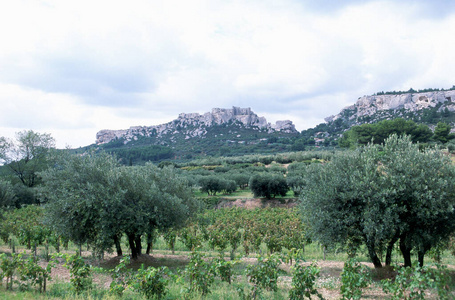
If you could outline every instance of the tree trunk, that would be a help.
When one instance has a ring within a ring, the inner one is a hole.
[[[374,248],[374,243],[370,242],[368,242],[366,243],[368,251],[368,252],[370,259],[373,264],[375,268],[381,268],[382,266],[382,264]]]
[[[425,251],[423,250],[419,250],[418,252],[418,256],[419,266],[422,267],[423,267],[424,263],[424,259]]]
[[[142,250],[141,237],[140,235],[136,236],[135,241],[135,242],[137,254],[139,257],[142,253]]]
[[[146,254],[148,255],[153,252],[153,242],[151,241],[147,243],[147,245]]]
[[[410,267],[412,266],[411,257],[411,248],[407,246],[403,240],[403,238],[401,238],[400,241],[400,250],[402,253],[404,261],[404,266],[406,267]]]
[[[135,238],[133,234],[129,234],[127,235],[130,248],[131,252],[131,258],[133,259],[137,259],[138,257],[138,255],[135,243]]]
[[[122,256],[123,254],[121,247],[120,239],[119,239],[118,235],[114,235],[113,239],[114,241],[115,246],[116,248],[117,256]]]
[[[386,266],[390,266],[392,262],[392,256],[393,248],[395,244],[398,240],[398,236],[394,236],[392,239],[392,240],[389,241],[386,252],[386,260],[385,264]]]

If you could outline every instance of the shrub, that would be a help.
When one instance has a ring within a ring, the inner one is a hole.
[[[261,255],[258,259],[258,263],[254,265],[248,265],[247,270],[247,276],[249,277],[249,281],[253,284],[253,288],[252,295],[256,295],[259,289],[264,289],[271,290],[276,292],[278,288],[277,284],[278,278],[278,267],[281,262],[281,258],[278,254],[273,254],[265,258]]]
[[[160,299],[167,294],[168,277],[169,273],[167,267],[163,267],[157,268],[149,267],[145,269],[143,264],[135,275],[133,281],[132,285],[133,289],[145,296],[148,299]]]
[[[318,292],[315,286],[316,279],[319,277],[320,270],[315,263],[311,264],[312,265],[306,267],[300,264],[300,260],[297,260],[295,265],[292,268],[293,272],[292,283],[292,287],[289,293],[290,300],[297,300],[306,298],[311,299],[311,295],[316,295],[319,299],[323,299],[322,295]]]
[[[383,292],[392,294],[392,299],[425,299],[425,290],[432,288],[436,290],[440,299],[448,299],[448,282],[449,278],[447,274],[446,269],[444,266],[437,264],[437,270],[432,269],[427,266],[419,267],[415,266],[411,267],[399,267],[397,270],[397,275],[394,281],[390,279],[382,280]]]
[[[191,255],[190,261],[185,269],[185,273],[189,279],[189,284],[188,293],[199,292],[205,295],[210,292],[209,287],[213,284],[214,280],[215,273],[213,265],[209,262],[205,261],[200,253],[194,250]]]
[[[92,271],[91,266],[85,263],[81,256],[77,255],[61,255],[65,260],[64,266],[70,271],[70,282],[74,290],[78,294],[84,291],[90,289],[92,286]]]
[[[342,281],[341,289],[342,299],[355,299],[353,300],[361,299],[362,290],[360,289],[367,287],[370,281],[366,274],[364,267],[354,258],[349,258],[345,263],[343,270],[341,274],[341,283]]]

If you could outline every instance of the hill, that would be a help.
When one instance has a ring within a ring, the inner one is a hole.
[[[359,97],[356,103],[345,108],[338,114],[325,118],[326,122],[318,125],[314,128],[302,131],[302,138],[305,142],[314,138],[318,143],[327,139],[333,141],[341,137],[342,133],[353,126],[360,125],[367,123],[376,123],[383,120],[389,120],[398,118],[402,118],[406,120],[411,120],[419,124],[424,124],[433,129],[438,122],[444,122],[454,127],[455,123],[455,86],[450,89],[445,90],[433,89],[428,89],[417,91],[411,89],[407,91],[380,92],[370,96]]]
[[[232,109],[216,108],[209,112],[203,114],[193,113],[181,113],[176,120],[163,124],[150,126],[137,126],[122,130],[100,130],[96,136],[96,144],[98,148],[117,154],[127,164],[135,164],[150,160],[157,161],[168,159],[175,159],[179,160],[207,156],[215,156],[220,155],[224,156],[241,155],[255,153],[273,153],[291,150],[292,142],[299,134],[291,120],[278,121],[272,125],[263,117],[259,117],[249,108],[232,107]]]
[[[447,90],[433,89],[384,92],[379,92],[373,95],[360,97],[355,103],[341,110],[338,114],[325,118],[325,122],[299,133],[291,120],[278,121],[272,125],[264,117],[260,117],[249,108],[232,107],[232,109],[214,108],[209,112],[203,114],[195,113],[182,113],[174,120],[164,124],[149,126],[136,126],[121,130],[101,130],[96,135],[96,145],[87,148],[95,147],[118,155],[125,164],[138,164],[146,161],[185,160],[210,156],[235,156],[249,154],[271,154],[292,151],[300,151],[313,147],[336,147],[342,134],[353,126],[399,118],[426,125],[433,129],[438,122],[445,122],[455,128],[455,86]]]

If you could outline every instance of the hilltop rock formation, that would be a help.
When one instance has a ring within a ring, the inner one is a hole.
[[[245,108],[233,107],[232,109],[214,108],[209,112],[203,114],[195,113],[183,113],[179,114],[178,118],[168,123],[159,125],[149,126],[136,126],[123,130],[101,130],[96,135],[96,144],[104,144],[116,139],[123,138],[125,143],[136,139],[140,136],[155,136],[159,138],[165,135],[177,133],[184,133],[186,139],[204,136],[207,132],[207,128],[213,126],[227,124],[234,124],[248,128],[273,132],[277,131],[285,133],[298,133],[294,125],[291,120],[278,121],[273,125],[267,122],[264,117],[259,117],[249,108]]]
[[[438,111],[441,111],[446,108],[451,112],[455,111],[455,90],[447,90],[443,91],[439,91],[416,93],[386,94],[382,95],[364,96],[358,99],[356,103],[343,109],[339,114],[325,118],[325,122],[331,122],[341,118],[348,121],[354,121],[361,118],[376,116],[382,116],[382,118],[395,117],[400,116],[400,110],[404,110],[407,112],[415,112],[422,109],[438,107]]]

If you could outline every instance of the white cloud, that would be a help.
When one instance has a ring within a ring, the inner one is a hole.
[[[431,6],[425,1],[302,1],[292,0],[280,1],[238,0],[226,1],[134,0],[129,2],[105,1],[18,0],[5,2],[0,13],[0,70],[1,136],[27,128],[54,134],[59,145],[83,146],[92,143],[98,130],[106,128],[119,129],[137,125],[154,125],[172,120],[181,112],[207,112],[213,107],[249,106],[260,115],[265,115],[273,122],[282,117],[293,120],[299,130],[318,124],[326,117],[355,102],[359,96],[385,90],[452,86],[455,57],[451,50],[451,41],[455,33],[455,6],[443,1],[434,1]]]

